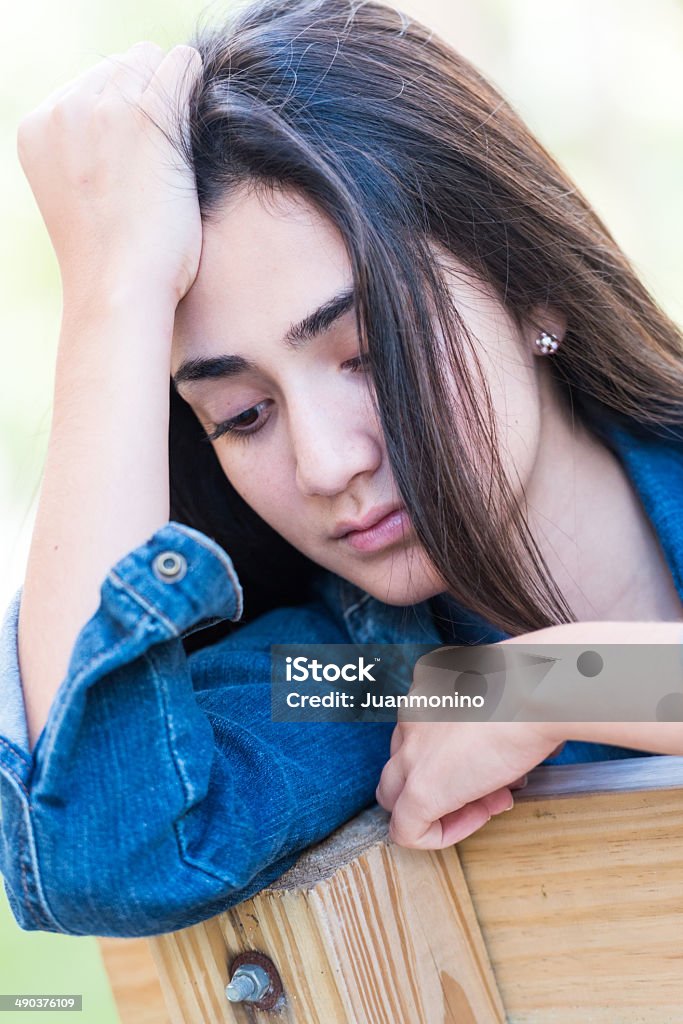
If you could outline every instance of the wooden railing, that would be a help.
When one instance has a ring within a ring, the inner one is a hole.
[[[303,855],[292,869],[254,897],[199,925],[149,939],[99,939],[123,1024],[209,1024],[263,1021],[303,1024],[495,1024],[681,1024],[683,1020],[683,757],[660,756],[576,765],[538,767],[524,790],[515,792],[515,806],[454,847],[432,852],[407,850],[387,840],[387,814],[375,805]],[[259,1003],[230,1003],[224,992],[238,962],[260,962],[269,974],[270,987]]]

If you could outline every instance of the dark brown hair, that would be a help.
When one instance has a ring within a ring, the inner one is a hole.
[[[466,60],[429,29],[394,8],[369,0],[259,0],[236,8],[219,25],[201,25],[189,41],[203,56],[203,73],[190,99],[185,155],[195,169],[202,218],[208,222],[235,188],[296,189],[337,227],[348,250],[356,289],[359,338],[368,354],[377,407],[395,480],[423,545],[457,601],[513,635],[574,619],[528,528],[499,461],[492,406],[468,368],[464,346],[476,353],[433,256],[435,241],[491,288],[519,329],[537,303],[561,310],[568,322],[566,337],[551,363],[557,387],[577,418],[597,431],[606,418],[668,438],[683,423],[683,346],[679,331],[650,296],[612,236],[581,193],[493,86]],[[171,516],[211,534],[232,556],[245,589],[245,611],[249,617],[283,601],[302,600],[313,565],[278,536],[234,493],[191,410],[171,388]],[[458,381],[459,415],[454,417],[447,380]]]

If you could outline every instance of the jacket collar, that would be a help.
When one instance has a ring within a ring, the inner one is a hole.
[[[330,572],[325,572],[316,582],[316,589],[327,603],[340,611],[353,643],[475,644],[500,642],[510,636],[493,626],[482,617],[460,605],[447,593],[408,607],[391,606],[380,601],[357,586]],[[683,600],[683,439],[683,429],[661,428],[664,434],[659,435],[631,421],[604,418],[593,427],[620,459],[656,532],[679,594]],[[437,623],[442,613],[450,625],[441,632]]]

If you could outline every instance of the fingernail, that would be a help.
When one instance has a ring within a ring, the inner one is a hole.
[[[514,800],[513,800],[509,807],[504,808],[504,811],[508,811],[513,809],[514,805]]]

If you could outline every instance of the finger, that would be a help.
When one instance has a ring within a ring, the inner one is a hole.
[[[62,84],[47,94],[31,113],[36,113],[49,110],[69,94],[83,91],[88,92],[96,92],[106,80],[112,70],[112,58],[122,58],[123,54],[114,54],[105,58],[88,70]]]
[[[71,102],[76,102],[80,99],[91,100],[93,96],[101,96],[119,61],[123,60],[125,53],[115,53],[106,57],[100,62],[81,74],[64,89],[59,98],[66,98],[68,93]]]
[[[528,774],[526,774],[521,777],[508,785],[509,790],[524,788],[528,783]]]
[[[380,781],[376,789],[376,800],[386,810],[391,812],[405,785],[405,774],[398,758],[392,757],[385,765],[380,777]]]
[[[446,815],[441,819],[442,833],[441,848],[455,844],[473,833],[488,823],[492,816],[483,800],[477,800],[466,805],[462,808]]]
[[[406,831],[400,819],[393,813],[390,821],[388,832],[390,840],[398,845],[416,849],[439,849],[448,844],[444,843],[443,836],[442,823],[440,819],[425,824],[421,831]]]
[[[74,91],[77,90],[85,95],[100,94],[116,66],[116,61],[120,60],[124,57],[124,53],[115,53],[108,56],[80,76],[74,84]]]
[[[144,93],[145,103],[153,106],[159,103],[165,104],[174,97],[179,101],[179,107],[183,107],[192,86],[201,72],[203,64],[199,51],[187,45],[177,45],[170,50],[156,68]]]
[[[420,790],[415,790],[404,784],[393,804],[390,835],[398,844],[418,848],[436,848],[428,844],[441,841],[440,817],[431,809],[427,809],[427,802],[420,797]]]
[[[101,83],[97,91],[104,96],[110,93],[116,93],[131,101],[137,101],[147,88],[158,67],[166,57],[165,51],[159,45],[149,41],[141,41],[132,45],[125,53],[113,55],[110,61],[109,73]]]
[[[390,756],[394,757],[404,740],[404,732],[399,722],[392,733],[390,744]]]
[[[481,798],[481,802],[487,809],[490,815],[499,814],[512,809],[514,802],[510,789],[506,786],[499,789]]]

